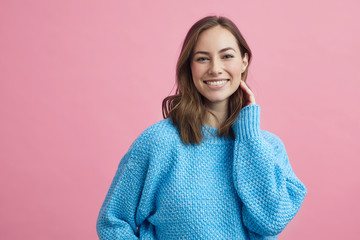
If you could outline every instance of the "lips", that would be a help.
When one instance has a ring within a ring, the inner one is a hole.
[[[225,81],[223,80],[229,81],[229,79],[210,79],[208,80],[204,80],[205,83],[210,82]]]

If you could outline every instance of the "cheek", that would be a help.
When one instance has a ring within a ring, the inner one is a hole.
[[[192,66],[191,64],[191,69],[192,75],[194,80],[202,77],[204,71],[202,67],[198,65],[194,64]]]
[[[241,72],[242,68],[241,67],[241,63],[234,63],[236,62],[232,63],[228,65],[228,69],[234,77],[237,76],[241,76]]]

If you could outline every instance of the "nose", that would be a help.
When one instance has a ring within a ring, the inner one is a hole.
[[[222,74],[222,64],[220,60],[216,58],[214,58],[211,62],[211,64],[209,68],[209,74],[212,75]]]

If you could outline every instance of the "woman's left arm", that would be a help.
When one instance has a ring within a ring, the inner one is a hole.
[[[279,234],[298,212],[306,194],[307,190],[303,183],[296,176],[291,167],[285,147],[281,139],[274,134],[264,130],[260,130],[260,106],[256,104],[250,104],[243,108],[233,127],[236,138],[234,147],[233,178],[236,190],[243,203],[242,212],[242,216],[244,224],[250,231],[263,236],[273,236]]]

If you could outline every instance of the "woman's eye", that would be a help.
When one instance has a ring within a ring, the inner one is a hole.
[[[199,57],[201,58],[197,58],[197,61],[204,61],[208,59],[204,57]]]
[[[228,54],[223,57],[225,58],[233,58],[233,55],[229,54]]]

